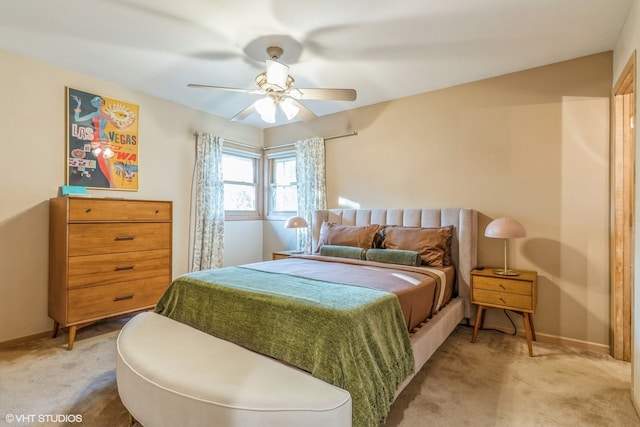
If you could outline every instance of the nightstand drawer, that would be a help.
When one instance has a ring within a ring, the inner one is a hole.
[[[478,304],[496,306],[507,308],[519,309],[529,311],[533,311],[533,299],[531,295],[524,295],[513,293],[493,291],[484,289],[474,288],[472,298],[473,303]]]
[[[474,288],[504,293],[508,293],[531,296],[533,291],[532,284],[530,281],[524,281],[505,278],[475,276],[473,283]]]

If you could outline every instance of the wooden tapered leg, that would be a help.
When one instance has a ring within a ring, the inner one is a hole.
[[[473,334],[472,338],[471,343],[475,343],[478,330],[480,326],[480,324],[484,322],[484,314],[485,308],[482,306],[478,306],[477,309],[476,317]]]
[[[59,330],[59,323],[56,321],[54,321],[53,326],[52,334],[52,338],[56,338]]]
[[[533,341],[537,341],[535,331],[533,319],[533,315],[530,313],[528,317],[529,317],[529,320],[531,329],[532,337]]]
[[[528,348],[530,358],[531,357],[533,357],[532,344],[532,330],[531,326],[532,324],[530,318],[530,313],[529,313],[524,312],[523,315],[525,329]]]
[[[69,332],[68,343],[68,349],[70,352],[73,348],[73,345],[75,340],[77,328],[77,326],[73,325],[75,326],[70,326],[69,329],[68,334]]]

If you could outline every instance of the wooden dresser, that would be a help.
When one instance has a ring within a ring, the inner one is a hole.
[[[59,326],[69,327],[68,350],[73,348],[77,327],[105,318],[141,310],[152,309],[172,280],[172,201],[155,201],[69,197],[50,198],[50,232],[48,314],[54,320],[53,337],[57,335]]]

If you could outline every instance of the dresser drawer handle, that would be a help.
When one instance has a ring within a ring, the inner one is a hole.
[[[133,294],[129,294],[118,296],[117,295],[114,299],[114,302],[131,299],[133,298],[135,294],[131,293]]]
[[[506,304],[506,301],[501,297],[499,298],[502,303],[505,304]]]
[[[115,240],[117,241],[134,240],[135,238],[135,236],[116,236]]]
[[[501,289],[506,290],[506,287],[501,283],[500,282],[499,286]]]
[[[135,266],[133,265],[127,265],[123,266],[117,266],[115,267],[115,271],[132,270],[133,270]]]

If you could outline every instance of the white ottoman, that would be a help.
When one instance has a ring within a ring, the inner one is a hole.
[[[152,312],[145,312],[134,317],[122,329],[117,340],[116,374],[118,390],[123,403],[133,417],[145,427],[171,426],[266,427],[302,426],[307,427],[352,426],[352,404],[349,392],[319,380],[307,373]]]

